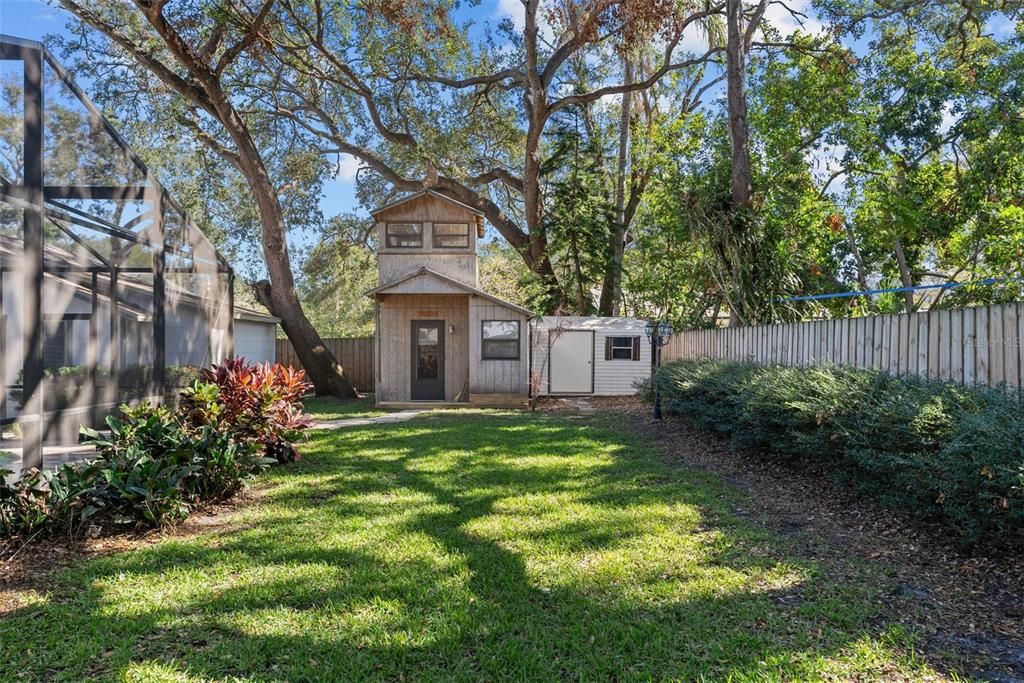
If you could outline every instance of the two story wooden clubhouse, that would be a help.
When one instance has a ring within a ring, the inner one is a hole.
[[[376,402],[385,406],[425,402],[488,405],[515,405],[524,403],[529,393],[529,324],[531,311],[483,292],[478,285],[477,244],[485,232],[482,212],[430,190],[411,195],[373,211],[379,246],[378,265],[380,285],[368,293],[375,301]]]

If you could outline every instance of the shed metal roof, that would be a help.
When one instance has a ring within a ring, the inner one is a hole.
[[[643,332],[647,323],[646,319],[627,317],[577,316],[543,316],[538,319],[537,323],[539,328],[556,328],[594,330]]]
[[[237,320],[243,320],[251,322],[270,324],[276,324],[280,322],[280,318],[270,315],[270,314],[236,304],[235,307],[234,318]]]

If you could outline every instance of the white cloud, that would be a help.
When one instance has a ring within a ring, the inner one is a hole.
[[[520,0],[497,0],[494,16],[500,19],[506,17],[510,17],[516,30],[522,32],[525,28],[525,4]],[[543,8],[539,8],[537,13],[538,31],[541,40],[551,43],[555,42],[555,35],[552,27],[547,21]]]
[[[985,26],[985,32],[993,35],[998,39],[1004,39],[1010,37],[1016,32],[1017,26],[1017,22],[1014,18],[1003,13],[995,13],[987,22]]]
[[[525,6],[522,0],[496,0],[493,15],[496,19],[510,18],[516,30],[521,32],[525,27]],[[685,52],[699,54],[706,52],[709,48],[707,34],[698,26],[692,23],[684,31],[679,47]],[[541,8],[537,15],[540,35],[541,39],[549,43],[555,42],[556,38],[553,27],[547,22],[545,12]],[[798,5],[810,5],[809,0],[798,0]]]
[[[946,102],[942,108],[942,116],[939,128],[939,133],[943,135],[947,134],[959,120],[959,116],[954,111],[953,104],[950,102]]]
[[[700,27],[695,24],[690,24],[684,30],[679,46],[685,53],[691,53],[699,55],[705,53],[709,48],[709,40],[707,34]]]
[[[520,0],[498,0],[495,15],[501,17],[507,16],[511,18],[515,27],[520,31],[525,28],[525,7]]]
[[[805,33],[816,34],[821,33],[824,29],[824,25],[817,16],[810,0],[797,0],[788,5],[799,14],[794,15],[781,4],[771,3],[766,10],[764,17],[766,21],[779,31],[782,35],[787,37],[795,31],[800,30]],[[799,15],[806,15],[806,19]]]
[[[335,171],[335,178],[339,180],[352,182],[355,178],[362,163],[358,159],[351,155],[345,154],[341,154]]]

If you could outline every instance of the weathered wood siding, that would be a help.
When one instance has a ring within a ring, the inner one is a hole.
[[[377,352],[375,367],[378,401],[405,402],[410,400],[412,358],[410,333],[413,320],[443,320],[445,327],[445,401],[467,401],[471,394],[527,394],[529,385],[528,315],[476,295],[429,275],[423,275],[388,286],[396,280],[423,267],[475,288],[478,284],[476,246],[483,218],[466,207],[433,195],[422,195],[377,212],[379,283],[384,286],[377,296],[375,348]],[[520,358],[516,360],[483,360],[481,322],[486,319],[520,321]],[[422,248],[391,248],[387,246],[386,224],[403,222],[422,224]],[[468,245],[464,248],[442,248],[434,246],[433,231],[435,223],[463,223],[468,228]]]
[[[478,296],[471,296],[469,303],[469,325],[470,337],[469,360],[470,392],[476,394],[527,394],[529,389],[529,318],[520,312]],[[482,356],[482,324],[483,320],[518,320],[520,324],[520,356],[518,360],[485,360]]]
[[[327,347],[342,366],[355,387],[359,392],[374,392],[374,337],[359,337],[357,338],[327,338],[323,340]],[[303,368],[289,340],[288,339],[277,339],[277,362],[298,369]]]
[[[462,300],[461,311],[469,310],[469,315],[462,314],[460,325],[460,311],[454,311],[450,320],[446,320],[446,342],[448,355],[457,353],[460,346],[457,338],[469,336],[468,354],[462,353],[469,366],[470,391],[477,394],[527,394],[529,385],[528,319],[519,312],[476,296],[458,295],[444,298]],[[384,323],[397,326],[387,330],[384,335],[394,340],[388,346],[393,348],[394,365],[402,365],[393,373],[387,373],[389,377],[395,376],[405,391],[394,395],[407,395],[409,390],[409,368],[411,364],[411,350],[410,327],[412,319],[444,319],[450,310],[430,303],[416,303],[414,299],[427,300],[423,296],[402,295],[403,302],[394,301],[390,311],[382,317]],[[375,341],[373,337],[354,338],[325,338],[324,343],[343,366],[359,392],[374,392],[377,366],[374,353]],[[519,361],[483,361],[481,349],[481,322],[486,319],[517,319],[521,321],[521,357]],[[296,368],[303,367],[288,339],[277,339],[277,362]],[[415,317],[416,312],[433,312],[440,314],[440,318]],[[446,370],[446,392],[456,378]],[[449,323],[457,327],[454,335],[448,332]],[[454,348],[450,342],[454,337],[456,341]],[[451,362],[446,355],[446,368]],[[470,298],[475,304],[466,304]],[[463,387],[466,374],[463,370]]]
[[[379,282],[385,285],[423,266],[475,287],[477,286],[476,255],[430,254],[419,253],[417,258],[409,258],[410,254],[399,255],[379,254],[378,259],[378,268]]]
[[[972,308],[758,326],[687,331],[677,334],[663,350],[663,360],[711,358],[806,367],[817,364],[834,364],[886,370],[895,374],[928,377],[960,383],[996,386],[1004,384],[1015,391],[1024,387],[1024,302]]]
[[[467,295],[466,290],[449,282],[425,273],[390,286],[387,290],[388,295],[406,294]]]
[[[474,286],[478,283],[476,250],[477,236],[477,215],[458,205],[428,195],[419,197],[377,214],[378,256],[379,282],[385,284],[422,266]],[[385,227],[388,222],[408,222],[423,224],[423,248],[388,248],[386,238]],[[433,223],[466,223],[469,227],[469,247],[462,249],[438,249],[433,246]]]
[[[469,380],[468,357],[469,336],[468,329],[468,295],[446,295],[382,294],[379,298],[377,329],[377,401],[405,402],[410,400],[412,351],[411,346],[411,324],[413,320],[443,320],[445,329],[445,401],[467,400],[467,389]],[[455,329],[454,334],[448,330],[452,324]]]

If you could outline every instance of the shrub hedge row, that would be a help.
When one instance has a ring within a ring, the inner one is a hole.
[[[788,368],[721,361],[675,361],[661,368],[657,377],[664,411],[683,415],[699,427],[728,435],[737,450],[754,455],[765,450],[796,461],[820,463],[849,478],[861,491],[885,503],[946,525],[963,544],[1024,548],[1024,403],[1009,392],[985,388],[967,388],[950,383],[894,376],[884,372],[836,367]]]

